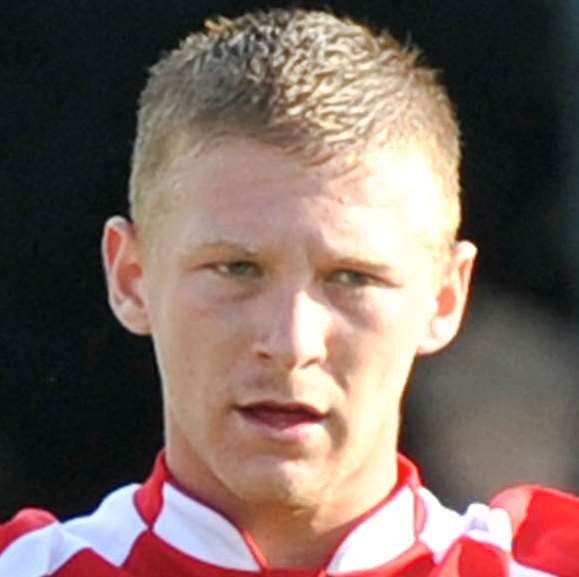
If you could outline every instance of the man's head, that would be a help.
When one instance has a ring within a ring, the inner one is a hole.
[[[388,35],[374,36],[358,26],[321,13],[275,11],[211,25],[208,33],[195,35],[157,66],[143,98],[132,180],[133,224],[117,217],[107,223],[103,244],[111,306],[121,322],[134,333],[152,335],[162,380],[168,462],[177,479],[248,527],[262,520],[271,524],[285,507],[316,513],[336,527],[375,504],[394,484],[399,406],[415,356],[438,351],[453,338],[461,322],[475,250],[468,242],[453,242],[458,220],[458,134],[446,96],[431,73],[416,67],[415,56],[405,53]]]
[[[234,20],[220,19],[208,22],[205,31],[192,34],[153,68],[146,88],[142,94],[130,189],[131,215],[144,235],[150,218],[158,212],[171,188],[167,173],[173,160],[182,153],[199,153],[225,136],[239,135],[275,146],[309,164],[321,163],[338,154],[347,153],[354,165],[369,145],[422,149],[443,182],[442,215],[428,232],[434,250],[445,251],[454,241],[460,218],[459,179],[460,146],[458,129],[448,97],[433,71],[418,64],[418,51],[402,47],[389,33],[374,34],[368,28],[326,13],[279,9],[246,15]]]

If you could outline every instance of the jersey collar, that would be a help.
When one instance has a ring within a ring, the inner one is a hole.
[[[165,456],[162,451],[158,457],[151,475],[136,493],[136,504],[140,514],[150,530],[155,536],[185,555],[209,564],[231,570],[257,572],[268,570],[266,562],[250,535],[209,505],[201,502],[183,490],[173,478],[167,467]],[[321,570],[320,574],[335,575],[370,570],[390,563],[408,551],[415,544],[424,524],[424,509],[418,494],[420,480],[415,466],[402,456],[398,456],[398,483],[385,499],[363,516],[336,546]]]

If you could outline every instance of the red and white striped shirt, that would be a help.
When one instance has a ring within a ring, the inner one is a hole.
[[[213,509],[189,496],[172,480],[161,454],[149,479],[142,485],[129,485],[110,493],[94,513],[62,523],[41,510],[25,510],[0,528],[0,577],[364,577],[579,577],[579,499],[559,492],[529,486],[508,490],[491,502],[490,506],[475,503],[462,516],[442,506],[434,496],[421,486],[415,467],[403,458],[399,458],[399,484],[386,499],[366,515],[337,545],[323,567],[310,570],[270,569],[249,535]]]

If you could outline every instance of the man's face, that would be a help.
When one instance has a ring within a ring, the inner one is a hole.
[[[413,360],[422,347],[437,309],[440,282],[431,250],[424,241],[424,215],[439,219],[438,184],[423,156],[412,151],[377,151],[369,153],[364,163],[344,172],[341,161],[311,168],[265,145],[237,139],[222,144],[198,158],[182,156],[171,169],[171,181],[177,183],[143,261],[143,305],[154,341],[163,384],[168,462],[187,462],[192,486],[209,499],[235,498],[250,503],[283,503],[308,507],[321,499],[338,502],[352,491],[387,482],[397,441],[399,404]]]

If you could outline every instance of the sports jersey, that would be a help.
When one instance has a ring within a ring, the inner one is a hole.
[[[189,495],[172,478],[161,452],[149,479],[143,485],[131,484],[112,492],[92,514],[62,523],[42,510],[24,510],[0,528],[0,577],[375,577],[579,577],[579,499],[559,492],[528,486],[506,490],[488,505],[474,504],[462,516],[446,508],[420,483],[416,468],[403,457],[399,457],[397,486],[385,499],[365,515],[336,546],[322,567],[310,570],[270,568],[249,534],[214,509]]]

